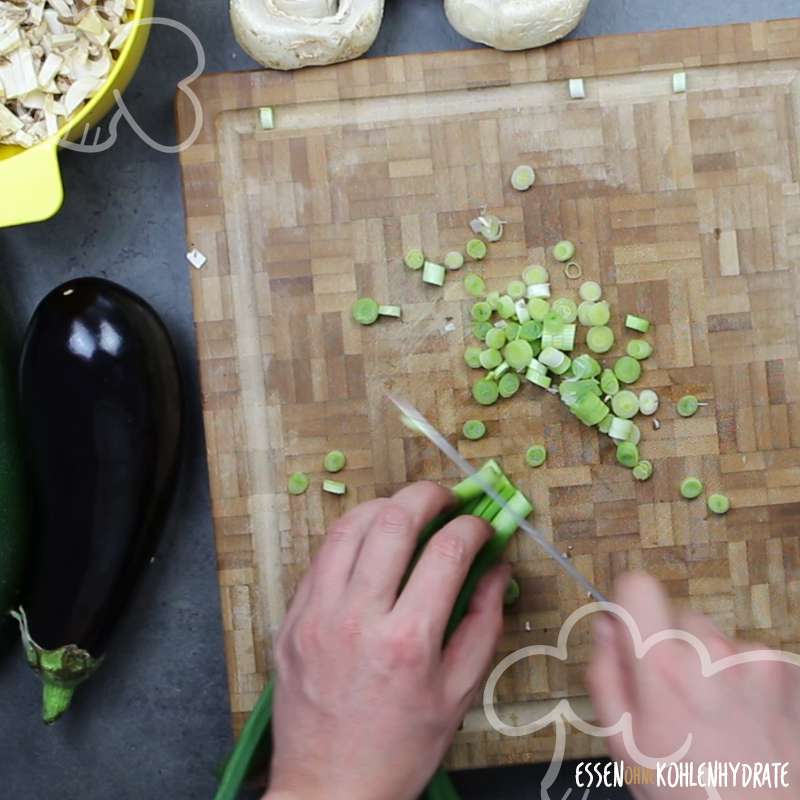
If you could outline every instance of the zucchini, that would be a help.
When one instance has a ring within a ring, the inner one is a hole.
[[[166,329],[152,308],[130,291],[103,279],[86,278],[67,282],[44,298],[34,313],[25,337],[19,371],[22,414],[34,496],[33,531],[34,553],[29,584],[18,617],[27,659],[43,682],[43,718],[51,723],[67,709],[75,689],[99,666],[111,636],[155,550],[177,475],[182,423],[182,394],[176,355]]]

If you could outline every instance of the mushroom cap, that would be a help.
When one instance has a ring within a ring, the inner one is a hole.
[[[357,58],[370,48],[378,34],[383,16],[384,0],[341,0],[334,14],[319,16],[298,16],[286,10],[292,3],[275,0],[230,0],[230,14],[235,35],[240,45],[250,56],[263,65],[272,69],[289,70],[308,66],[330,64]],[[301,13],[305,7],[314,7],[314,3],[304,2],[295,5]],[[329,1],[316,4],[320,7],[336,6]]]
[[[450,24],[465,37],[501,50],[521,50],[542,46],[565,36],[579,24],[589,4],[589,0],[445,0],[445,11]]]

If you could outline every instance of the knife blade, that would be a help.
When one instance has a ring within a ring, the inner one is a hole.
[[[513,511],[483,478],[480,474],[410,402],[390,393],[388,397],[414,429],[419,431],[447,457],[459,470],[464,476],[475,480],[489,497],[512,515],[521,530],[530,538],[572,578],[576,583],[592,597],[599,602],[607,602],[606,597],[565,557],[544,536],[540,531]]]

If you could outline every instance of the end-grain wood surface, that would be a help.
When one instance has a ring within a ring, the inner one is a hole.
[[[205,76],[195,86],[205,111],[200,139],[181,156],[189,242],[209,257],[192,278],[232,710],[240,726],[271,670],[271,637],[329,522],[355,503],[389,493],[416,479],[456,480],[453,470],[430,445],[403,428],[385,396],[390,390],[409,398],[476,463],[494,456],[536,503],[536,521],[589,579],[606,592],[619,572],[642,567],[661,579],[678,605],[711,615],[725,632],[797,651],[800,647],[800,371],[798,360],[798,301],[800,261],[800,20],[789,20],[566,42],[515,55],[488,50],[375,59],[287,74],[260,72]],[[639,384],[661,394],[660,431],[643,424],[642,454],[656,465],[652,481],[640,483],[615,462],[609,439],[583,426],[554,398],[528,385],[513,399],[483,410],[470,399],[472,376],[462,360],[471,306],[458,273],[450,273],[444,289],[427,286],[401,263],[405,250],[418,246],[435,259],[469,239],[468,222],[483,205],[507,221],[505,236],[475,268],[496,289],[532,262],[550,266],[555,295],[577,293],[548,251],[559,238],[575,240],[585,279],[600,281],[613,308],[618,355],[629,337],[620,327],[624,312],[651,318],[654,354]],[[531,542],[519,538],[509,552],[523,595],[510,614],[498,657],[526,644],[554,643],[562,620],[587,599]],[[588,630],[580,625],[570,638],[568,659],[522,663],[503,679],[497,695],[507,717],[523,723],[565,696],[590,717],[581,675],[589,652]],[[552,726],[530,737],[502,738],[475,712],[458,735],[449,764],[479,766],[548,759],[554,746]],[[734,509],[722,518],[678,497],[680,480],[691,473],[730,496]],[[404,318],[361,328],[350,319],[351,302],[363,295],[403,306]],[[322,457],[333,447],[348,453],[346,498],[322,494]],[[509,173],[522,162],[537,168],[536,186],[524,195],[509,188]],[[547,442],[551,458],[539,471],[524,466],[524,450],[535,441]],[[303,497],[288,497],[285,478],[295,469],[310,473],[313,486]],[[706,403],[694,419],[677,418],[673,402],[688,392]],[[487,421],[488,437],[476,443],[459,438],[462,423],[473,416]],[[603,742],[571,732],[568,754],[602,753]],[[179,94],[178,117],[182,137],[195,125],[191,105]],[[570,100],[566,79],[584,77],[587,98]],[[260,130],[258,109],[274,107],[276,129]],[[687,71],[688,93],[672,93],[672,73]]]

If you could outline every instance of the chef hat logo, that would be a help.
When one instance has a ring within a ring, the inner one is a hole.
[[[595,725],[581,717],[574,709],[568,699],[562,699],[547,713],[522,725],[510,725],[500,718],[495,707],[494,697],[497,684],[510,667],[526,659],[538,656],[553,657],[565,662],[568,657],[568,638],[578,622],[594,613],[612,614],[626,626],[633,643],[636,658],[643,659],[652,648],[667,640],[682,641],[694,648],[697,655],[702,677],[710,678],[727,669],[750,663],[779,662],[800,668],[800,655],[776,650],[754,650],[739,652],[714,661],[705,643],[695,635],[681,629],[665,629],[644,639],[633,616],[623,606],[608,602],[596,602],[580,607],[566,619],[561,629],[555,646],[537,645],[521,648],[502,659],[493,670],[488,679],[483,691],[483,710],[491,727],[502,735],[517,737],[530,735],[551,725],[555,731],[554,753],[550,765],[541,783],[540,800],[552,800],[549,791],[557,777],[565,754],[567,724],[590,736],[605,738],[621,734],[628,754],[642,767],[655,770],[659,763],[679,761],[689,752],[694,736],[688,731],[683,743],[675,752],[654,758],[641,751],[637,745],[633,733],[631,713],[625,712],[615,724],[605,727]],[[714,787],[706,789],[709,800],[717,800],[720,794]],[[571,793],[571,789],[559,800],[566,800]]]
[[[65,139],[58,142],[61,148],[84,153],[96,153],[108,150],[116,143],[118,136],[118,124],[123,117],[131,128],[142,141],[156,151],[166,154],[176,154],[188,149],[196,140],[202,130],[203,120],[202,104],[190,85],[204,72],[206,61],[205,51],[198,37],[188,26],[174,19],[163,17],[149,17],[128,24],[131,25],[160,25],[180,31],[190,40],[195,49],[197,64],[193,72],[177,84],[178,90],[187,96],[193,108],[195,116],[195,123],[192,131],[186,140],[176,145],[164,145],[152,139],[136,120],[123,99],[122,93],[114,88],[113,93],[118,108],[111,117],[108,126],[108,136],[104,141],[100,141],[101,129],[97,127],[94,132],[94,141],[89,141],[89,125],[85,126],[80,142],[73,142]]]

